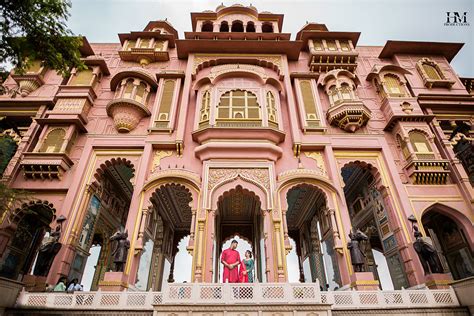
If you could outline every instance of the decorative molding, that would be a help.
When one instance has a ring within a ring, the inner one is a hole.
[[[151,173],[155,173],[160,165],[162,159],[168,157],[172,156],[173,152],[174,151],[169,151],[157,150],[155,152],[152,164]]]
[[[325,165],[323,155],[322,157],[322,152],[304,152],[304,153],[307,157],[312,159],[316,162],[318,169],[318,170],[323,176],[327,177],[327,173]]]
[[[246,169],[242,168],[210,168],[209,171],[208,190],[211,191],[216,187],[216,185],[226,180],[232,179],[240,176],[247,179],[251,180],[256,183],[262,185],[265,189],[270,190],[270,186],[269,171],[267,168],[250,168]]]

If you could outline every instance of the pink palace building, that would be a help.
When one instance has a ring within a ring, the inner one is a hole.
[[[471,78],[459,78],[450,63],[464,44],[388,40],[384,46],[358,46],[359,32],[330,31],[325,24],[308,23],[295,35],[283,32],[283,15],[258,11],[254,6],[220,6],[214,11],[191,13],[192,27],[181,39],[169,21],[151,21],[141,29],[118,35],[117,43],[90,43],[84,37],[81,52],[87,70],[76,70],[66,79],[34,60],[25,75],[12,72],[4,83],[4,93],[0,98],[1,141],[3,145],[1,172],[8,187],[29,190],[35,199],[3,214],[0,223],[0,276],[24,282],[31,289],[56,283],[61,276],[81,279],[92,247],[101,246],[98,262],[91,262],[94,272],[91,290],[117,291],[128,289],[160,291],[165,283],[173,282],[177,244],[185,238],[191,259],[192,283],[221,283],[220,256],[224,243],[236,235],[249,243],[255,255],[255,273],[260,283],[288,283],[287,255],[295,248],[298,257],[300,282],[318,282],[323,290],[348,289],[368,290],[380,288],[380,275],[373,253],[384,258],[394,290],[424,286],[434,289],[446,288],[452,281],[474,276],[474,155],[473,146],[474,96]],[[35,260],[43,239],[59,226],[61,246],[46,277],[33,275]],[[427,274],[413,245],[415,225],[437,250],[443,271]],[[349,233],[358,229],[368,236],[364,272],[355,272],[348,247]],[[118,229],[127,230],[130,245],[123,271],[111,272],[113,262],[110,238]]]

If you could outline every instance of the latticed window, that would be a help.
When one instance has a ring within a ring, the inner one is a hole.
[[[351,89],[349,85],[347,83],[343,83],[341,86],[340,91],[341,89],[341,94],[343,99],[348,100],[352,99]]]
[[[173,100],[175,85],[175,80],[166,80],[163,85],[163,90],[160,102],[158,117],[158,120],[163,121],[168,121]]]
[[[124,89],[123,87],[123,92],[122,97],[125,98],[131,99],[132,98],[132,94],[134,87],[134,80],[132,79],[128,79],[130,80],[127,80]]]
[[[409,136],[410,142],[416,154],[417,158],[426,159],[433,159],[435,158],[428,140],[426,136],[422,133],[418,131],[410,131]]]
[[[340,46],[342,51],[350,51],[350,46],[348,42],[346,41],[340,41]]]
[[[65,130],[61,128],[57,128],[50,131],[47,136],[44,140],[39,152],[50,153],[57,153],[61,151],[62,144],[63,144],[66,133],[66,131]]]
[[[93,78],[94,74],[92,69],[87,69],[76,72],[73,76],[70,81],[69,85],[91,85]]]
[[[155,41],[154,45],[155,51],[163,51],[164,49],[164,41]]]
[[[438,71],[435,66],[425,63],[422,64],[423,69],[430,80],[431,79],[436,80],[440,80],[442,79]]]
[[[410,156],[410,152],[406,143],[402,138],[401,136],[397,134],[397,141],[402,151],[402,153],[405,159],[406,159]]]
[[[266,99],[267,109],[268,119],[269,125],[277,126],[277,111],[276,107],[275,98],[272,93],[271,91],[268,91],[266,95]]]
[[[387,91],[390,96],[403,96],[405,95],[404,90],[398,77],[394,75],[390,74],[388,74],[384,76],[385,87]]]
[[[219,105],[218,106],[218,119],[260,119],[260,109],[258,104],[256,95],[250,91],[240,90],[233,90],[227,92],[221,96]]]
[[[328,50],[331,51],[336,51],[337,49],[337,47],[335,41],[331,40],[330,41],[326,41]]]
[[[132,47],[133,49],[136,45],[136,40],[128,40],[126,45],[125,50],[131,50]]]
[[[202,98],[200,114],[200,122],[205,122],[209,120],[210,100],[210,94],[209,90],[208,90],[203,93]]]
[[[137,87],[135,96],[134,100],[138,102],[144,104],[146,100],[145,99],[146,89],[147,87],[145,83],[141,82]]]
[[[328,91],[328,95],[331,103],[333,104],[340,100],[339,95],[337,89],[338,88],[334,85],[330,87]]]
[[[303,80],[300,82],[300,86],[303,102],[307,120],[317,120],[318,118],[316,107],[316,103],[313,94],[313,93],[310,80]]]
[[[150,43],[150,39],[148,38],[142,38],[140,41],[140,48],[148,48]]]

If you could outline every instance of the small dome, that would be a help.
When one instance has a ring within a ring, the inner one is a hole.
[[[222,2],[218,7],[217,5],[216,11],[218,11],[224,8],[226,8],[226,7]]]

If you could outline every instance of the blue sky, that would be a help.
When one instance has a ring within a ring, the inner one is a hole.
[[[474,0],[360,0],[356,1],[344,0],[271,0],[254,0],[239,2],[244,5],[252,4],[260,11],[268,11],[285,14],[283,31],[292,33],[292,40],[300,28],[308,21],[326,24],[331,31],[361,31],[359,45],[384,45],[387,40],[407,40],[457,42],[466,44],[451,64],[460,76],[474,77]],[[238,1],[179,0],[72,0],[71,16],[68,23],[74,33],[86,36],[90,42],[100,42],[105,43],[118,42],[118,33],[142,30],[149,20],[167,19],[178,31],[182,39],[183,32],[191,30],[190,12],[198,12],[209,9],[213,10],[222,2],[226,5],[230,5]],[[444,26],[447,11],[467,12],[467,19],[471,26]]]

